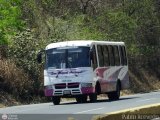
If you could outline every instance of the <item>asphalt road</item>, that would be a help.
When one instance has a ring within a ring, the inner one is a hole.
[[[64,102],[59,105],[53,105],[52,102],[48,103],[36,104],[28,105],[16,106],[4,108],[0,108],[0,114],[1,115],[7,114],[7,117],[13,118],[19,120],[65,120],[69,120],[73,118],[74,118],[77,120],[91,120],[93,116],[101,114],[105,114],[109,113],[126,109],[130,109],[136,107],[138,107],[146,105],[160,103],[160,91],[156,91],[156,92],[147,93],[143,94],[138,94],[126,96],[123,96],[119,99],[121,100],[114,101],[110,101],[107,99],[108,98],[99,100],[95,103],[89,103],[78,104],[74,101]],[[2,119],[0,115],[0,118],[0,120]]]

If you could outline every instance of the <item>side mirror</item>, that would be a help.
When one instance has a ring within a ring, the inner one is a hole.
[[[40,51],[37,55],[37,62],[40,63],[42,62],[42,53]]]
[[[40,51],[39,53],[38,51],[37,57],[37,61],[38,63],[42,63],[42,51]]]

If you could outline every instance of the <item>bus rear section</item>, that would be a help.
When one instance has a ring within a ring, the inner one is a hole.
[[[93,48],[93,57],[94,55],[93,62],[93,66],[96,82],[96,89],[98,94],[107,94],[110,101],[111,100],[118,100],[120,96],[120,91],[124,89],[128,89],[129,87],[129,83],[128,66],[127,57],[126,53],[125,44],[122,42],[109,42],[104,44],[100,43],[96,44]]]

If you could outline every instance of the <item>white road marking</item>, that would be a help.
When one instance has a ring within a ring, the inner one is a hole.
[[[92,111],[101,110],[99,109],[104,109],[104,107],[102,107],[100,108],[92,109],[84,111],[78,112],[76,114],[84,113]]]
[[[135,102],[141,102],[153,100],[158,98],[151,98],[149,99],[139,100]]]

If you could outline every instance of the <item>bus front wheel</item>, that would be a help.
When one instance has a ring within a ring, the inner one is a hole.
[[[59,105],[60,103],[60,97],[52,97],[53,104],[55,105]]]

